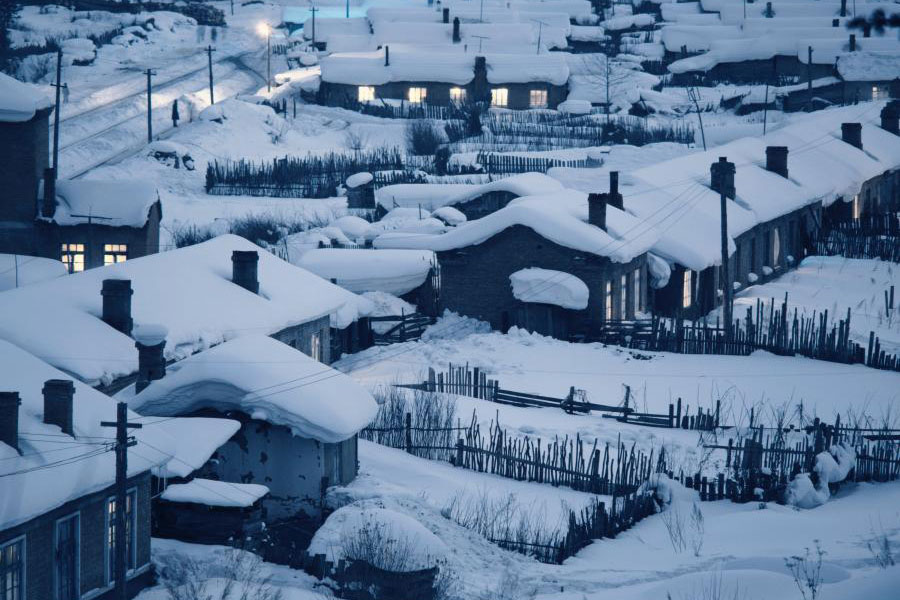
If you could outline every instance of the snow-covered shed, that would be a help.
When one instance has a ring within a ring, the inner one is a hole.
[[[108,517],[115,509],[115,474],[114,431],[100,423],[117,421],[117,405],[112,399],[5,340],[0,340],[0,460],[3,483],[0,487],[0,542],[6,557],[15,556],[15,560],[4,564],[5,586],[12,582],[12,597],[57,598],[55,590],[65,590],[69,598],[94,597],[110,589],[113,576],[112,567],[103,560],[79,560],[79,557],[109,556],[112,521]],[[223,433],[234,432],[232,421],[206,420],[202,429],[190,422],[192,441],[182,445],[176,434],[185,425],[178,420],[148,420],[128,410],[126,419],[143,427],[130,431],[136,443],[128,448],[128,484],[126,516],[129,532],[127,561],[129,588],[139,589],[151,583],[150,552],[151,518],[151,473],[160,474],[171,465],[180,473],[193,471],[192,464],[204,464],[219,445]]]
[[[516,109],[539,108],[553,108],[566,99],[569,70],[565,57],[558,53],[527,54],[469,53],[452,45],[445,48],[424,49],[414,46],[394,47],[387,45],[378,51],[332,54],[321,61],[322,83],[319,94],[321,101],[328,105],[347,106],[387,99],[435,105],[446,105],[477,101],[488,101],[495,107]]]
[[[647,251],[659,240],[656,229],[621,209],[621,197],[615,189],[606,194],[588,194],[574,190],[563,189],[552,193],[516,198],[505,207],[479,219],[469,221],[439,235],[384,234],[375,240],[375,247],[428,249],[436,252],[441,266],[441,302],[444,307],[491,323],[493,327],[503,330],[515,325],[564,338],[576,335],[589,335],[609,319],[631,318],[647,307],[648,275]],[[549,302],[550,296],[535,293],[575,279],[587,285],[589,301],[579,309],[572,303]],[[548,273],[547,278],[541,286],[531,278],[526,286],[527,273]]]
[[[120,392],[119,398],[127,400],[131,408],[146,416],[196,416],[227,417],[241,422],[241,429],[218,449],[214,457],[202,470],[206,477],[228,482],[263,484],[270,492],[262,501],[270,522],[292,517],[301,511],[313,517],[320,510],[323,485],[344,485],[353,480],[357,472],[357,433],[374,418],[378,406],[368,391],[349,377],[268,336],[249,334],[231,340],[180,361],[168,369],[166,375],[142,389],[130,387]]]
[[[368,312],[368,301],[307,271],[286,262],[239,236],[223,235],[203,243],[27,286],[0,294],[0,312],[16,317],[0,320],[0,337],[16,344],[93,386],[132,382],[140,373],[149,376],[159,370],[148,366],[142,371],[133,333],[142,326],[163,326],[161,360],[175,361],[235,337],[251,334],[270,335],[325,363],[330,361],[330,328],[343,329]]]

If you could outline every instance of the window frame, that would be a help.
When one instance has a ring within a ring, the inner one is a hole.
[[[11,600],[27,600],[27,539],[25,533],[16,537],[10,539],[4,542],[0,542],[0,556],[9,547],[16,544],[21,544],[19,555],[19,562],[20,566],[19,573],[19,578],[18,597]]]
[[[780,228],[776,226],[772,231],[771,242],[772,246],[771,250],[772,254],[772,267],[775,268],[781,264],[781,257],[782,253],[781,242]]]
[[[103,243],[103,265],[106,266],[123,263],[128,260],[128,245],[124,243]],[[113,260],[108,263],[107,259],[110,256]]]
[[[507,108],[509,101],[508,94],[509,96],[509,88],[503,87],[495,87],[491,89],[491,102],[489,106],[499,108]],[[503,102],[501,104],[498,100],[502,97]]]
[[[77,511],[66,516],[57,519],[54,524],[54,557],[53,582],[54,596],[55,600],[60,600],[59,595],[60,588],[59,571],[59,526],[64,522],[74,520],[75,524],[74,530],[75,542],[75,557],[74,574],[75,578],[74,585],[76,592],[76,598],[81,598],[81,512]]]
[[[547,108],[549,105],[549,97],[548,90],[540,88],[534,88],[529,90],[529,107],[535,109]],[[535,103],[535,96],[537,94],[542,98],[542,102]]]
[[[375,86],[361,85],[357,87],[357,101],[360,103],[366,103],[371,102],[375,100]],[[369,91],[371,94],[371,98],[365,96],[369,96]]]
[[[87,245],[82,242],[62,242],[60,245],[60,260],[66,267],[69,274],[77,273],[86,270],[87,264]],[[80,257],[80,263],[75,257]],[[80,268],[76,268],[76,265],[80,265]]]
[[[467,89],[463,87],[454,86],[449,89],[449,97],[451,102],[458,105],[464,104],[467,100]]]
[[[642,312],[642,283],[641,279],[643,271],[641,267],[638,267],[633,270],[632,295],[632,305],[634,313],[635,319],[639,313]]]
[[[620,276],[620,299],[619,303],[620,309],[620,319],[627,319],[628,297],[628,277],[627,273],[622,273]]]
[[[309,356],[315,360],[321,363],[322,355],[322,331],[317,331],[310,334],[309,352]]]
[[[682,280],[682,291],[681,298],[682,296],[681,308],[684,309],[690,308],[693,304],[694,299],[693,272],[689,269],[685,269]]]
[[[613,318],[613,304],[612,281],[608,280],[604,282],[604,316],[606,321],[611,321]]]
[[[411,104],[425,104],[427,101],[427,96],[428,88],[423,86],[410,86],[407,91],[407,101]],[[418,97],[418,99],[414,99],[414,95]]]
[[[105,512],[105,546],[104,550],[106,583],[109,587],[115,585],[114,572],[114,562],[111,555],[114,545],[115,538],[110,539],[110,527],[115,524],[110,518],[109,504],[116,501],[116,496],[112,495],[106,498]],[[126,556],[126,579],[138,569],[137,560],[137,513],[138,491],[136,486],[126,490],[126,511],[127,509],[127,498],[133,495],[131,518],[131,533],[130,537],[131,547],[131,562],[134,566],[128,567],[129,560]],[[127,513],[126,514],[126,530],[128,526]]]

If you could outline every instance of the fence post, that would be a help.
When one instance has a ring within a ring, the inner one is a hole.
[[[669,403],[668,410],[668,414],[669,428],[673,428],[675,426],[674,421],[674,407],[672,403]]]
[[[715,420],[713,428],[718,428],[720,425],[720,416],[721,400],[717,398],[716,405],[715,416]]]
[[[405,445],[407,453],[412,453],[413,448],[412,447],[411,417],[411,412],[407,412],[405,415]]]
[[[463,440],[458,437],[456,445],[456,462],[455,466],[462,467],[463,465]]]

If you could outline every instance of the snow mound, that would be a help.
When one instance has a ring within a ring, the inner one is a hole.
[[[361,172],[350,176],[346,179],[346,184],[348,188],[354,188],[359,187],[365,185],[369,183],[373,180],[373,175],[368,172]]]
[[[826,503],[830,496],[829,484],[841,483],[856,466],[856,455],[853,449],[842,444],[833,446],[829,451],[819,453],[816,457],[816,462],[813,470],[817,477],[818,483],[814,483],[812,477],[806,473],[800,473],[789,483],[786,495],[787,504],[806,509],[816,508]]]
[[[40,257],[0,253],[0,292],[15,288],[24,286],[67,275],[68,271],[63,263],[57,260]]]
[[[167,487],[161,495],[162,500],[171,502],[199,504],[214,507],[225,507],[242,508],[251,506],[262,497],[269,493],[269,488],[263,485],[255,484],[239,484],[206,479],[196,478],[185,484],[173,484]]]
[[[585,115],[590,113],[592,109],[592,106],[590,102],[586,100],[580,100],[575,99],[571,100],[567,100],[559,104],[557,108],[558,111],[566,114],[577,115]]]
[[[568,309],[581,310],[586,308],[588,304],[589,292],[587,285],[576,276],[560,271],[537,268],[527,268],[512,273],[509,277],[514,297],[522,302],[552,304]]]
[[[338,228],[351,240],[366,239],[373,228],[370,223],[360,217],[352,215],[347,215],[336,219],[332,225]]]
[[[447,225],[454,226],[461,224],[467,221],[467,217],[459,210],[451,206],[445,206],[435,210],[432,214],[432,216],[444,221]]]

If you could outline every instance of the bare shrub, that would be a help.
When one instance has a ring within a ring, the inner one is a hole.
[[[215,236],[214,232],[208,227],[200,227],[196,225],[188,225],[175,228],[171,230],[171,237],[176,248],[181,248],[201,243],[207,241]]]
[[[434,125],[431,120],[420,119],[408,120],[405,133],[408,150],[415,155],[433,155],[444,141],[444,137],[443,132]]]
[[[417,390],[410,394],[406,390],[390,385],[377,387],[372,393],[379,405],[379,409],[373,422],[359,434],[362,438],[379,444],[402,449],[407,449],[406,426],[406,413],[410,414],[410,431],[411,453],[424,458],[443,460],[448,459],[457,437],[456,400],[453,396]]]
[[[705,533],[705,520],[699,502],[695,502],[692,506],[689,524],[689,529],[690,543],[695,557],[699,557],[701,553],[704,541]]]
[[[686,521],[683,514],[676,503],[672,503],[669,508],[661,513],[662,520],[666,529],[671,544],[676,553],[681,553],[687,548],[686,530]]]
[[[536,597],[537,593],[537,589],[532,586],[526,587],[522,580],[521,573],[513,569],[507,564],[504,568],[499,580],[494,588],[481,595],[482,600],[522,600]]]
[[[737,582],[733,587],[727,584],[724,576],[721,571],[713,571],[709,575],[702,583],[689,593],[680,595],[680,600],[745,600],[747,596],[746,592]],[[672,595],[667,592],[667,599],[672,600]]]
[[[357,154],[363,151],[367,146],[369,142],[369,136],[363,131],[356,129],[347,129],[344,134],[344,145],[350,150]]]
[[[893,555],[893,548],[889,537],[882,526],[877,532],[872,526],[871,533],[871,538],[865,542],[867,547],[872,555],[875,562],[880,568],[885,569],[896,564],[896,561]]]
[[[826,553],[821,548],[819,540],[814,540],[814,552],[807,546],[803,555],[795,555],[785,559],[785,563],[791,574],[804,600],[817,600],[822,582],[821,572],[823,559]]]
[[[214,563],[202,563],[188,556],[176,555],[164,555],[161,559],[162,567],[160,571],[161,580],[170,600],[282,600],[282,591],[271,586],[271,577],[264,574],[261,557],[249,552],[229,548],[225,553],[223,559]]]

